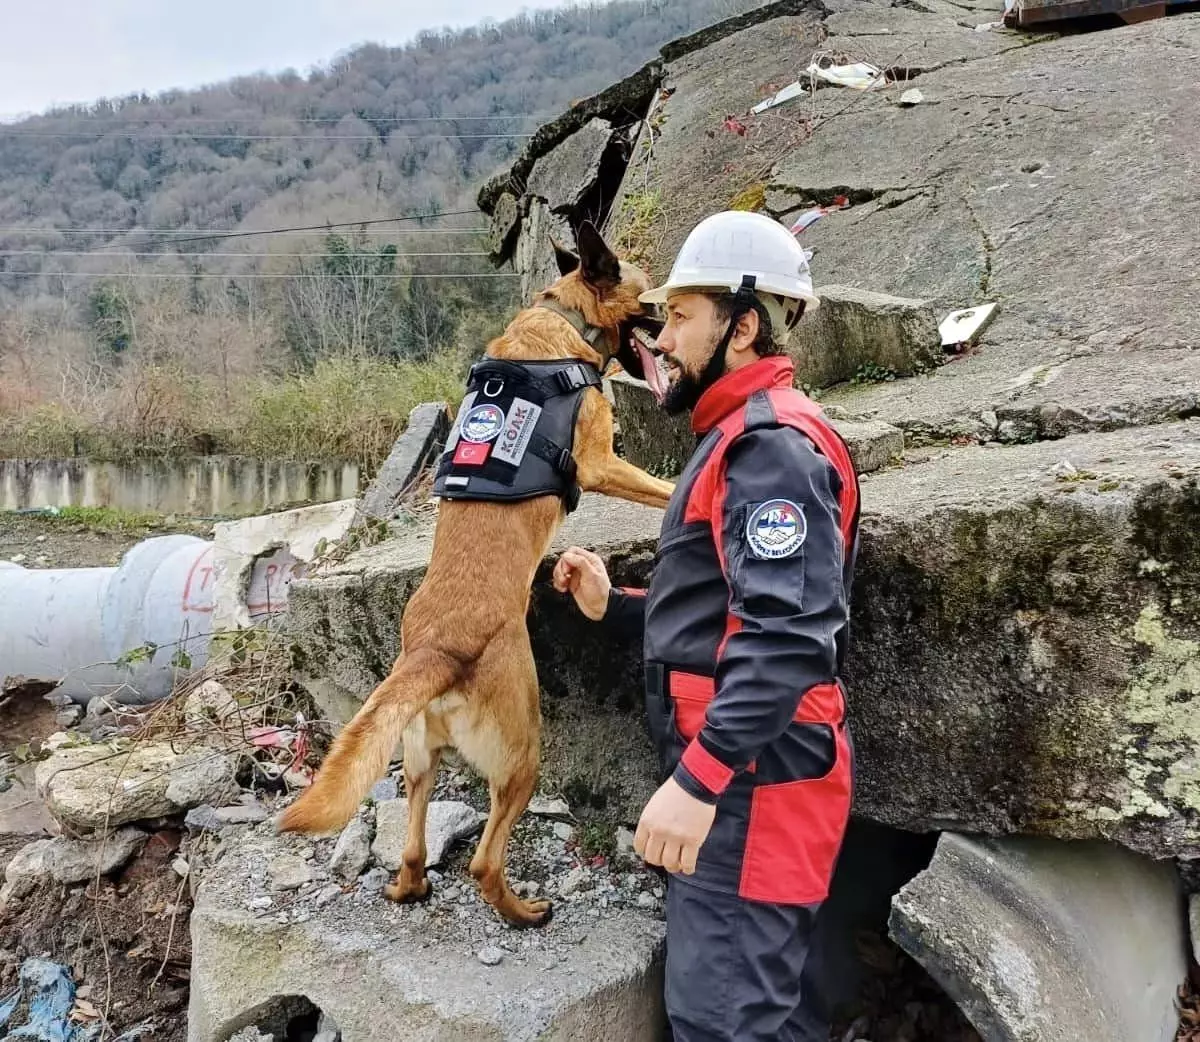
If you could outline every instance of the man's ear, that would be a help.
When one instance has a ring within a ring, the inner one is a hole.
[[[561,276],[568,275],[580,266],[580,257],[560,244],[557,240],[552,237],[551,241],[554,251],[557,266]]]
[[[605,242],[599,232],[590,221],[583,221],[576,234],[579,247],[582,276],[585,281],[597,287],[613,287],[621,281],[620,263],[618,258]]]
[[[751,308],[740,316],[736,322],[735,331],[730,344],[733,350],[739,351],[751,350],[759,332],[760,324],[760,317],[755,309]]]

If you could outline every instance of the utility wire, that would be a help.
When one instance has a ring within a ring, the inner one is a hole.
[[[423,123],[514,120],[532,122],[540,122],[548,117],[524,114],[492,115],[404,117],[375,115],[365,115],[349,112],[338,116],[316,117],[295,117],[282,113],[268,113],[252,116],[214,117],[195,117],[166,115],[159,117],[113,117],[99,118],[85,113],[73,114],[44,113],[33,116],[29,120],[81,120],[97,126],[164,123],[206,125],[212,124],[219,125],[277,120],[301,124],[317,124],[336,123],[348,117],[354,117],[370,123]]]
[[[166,139],[185,139],[193,141],[283,141],[287,140],[310,141],[369,141],[459,139],[521,139],[534,137],[533,133],[455,133],[433,134],[402,134],[390,133],[383,137],[378,134],[348,135],[284,134],[248,134],[233,132],[226,134],[200,134],[159,132],[137,133],[125,133],[102,131],[56,132],[8,130],[0,126],[0,136],[11,139],[22,138],[53,139],[93,139],[98,140],[108,137],[116,137],[137,140],[159,141]]]
[[[197,278],[235,280],[322,279],[333,279],[341,277],[337,275],[304,273],[296,274],[275,274],[258,272],[245,274],[219,273],[188,273],[126,272],[16,271],[0,271],[0,281],[8,277],[59,278],[132,278],[184,280]],[[413,273],[355,274],[349,277],[357,279],[377,279],[392,280],[415,279],[460,279],[515,278],[520,277],[519,272],[492,272],[478,273]]]
[[[120,258],[128,257],[168,259],[176,257],[192,260],[211,258],[326,258],[335,257],[358,258],[377,258],[381,255],[376,252],[339,253],[310,251],[298,253],[270,253],[214,252],[173,254],[158,252],[139,252],[104,254],[105,257]],[[96,251],[44,250],[26,250],[0,251],[0,257],[97,257]],[[483,251],[461,252],[405,252],[392,255],[397,258],[458,257],[484,257],[489,255]]]
[[[136,234],[177,235],[196,234],[196,229],[142,228],[62,228],[15,226],[11,227],[0,227],[0,234],[73,235],[113,235]],[[371,236],[415,235],[481,234],[487,231],[485,227],[464,228],[397,229],[389,231],[369,231],[362,233]],[[299,229],[287,229],[265,230],[260,234],[306,234],[312,229],[303,228]],[[324,225],[320,227],[339,227],[342,225]],[[349,223],[371,223],[362,221]],[[215,232],[214,234],[225,234],[225,232]]]

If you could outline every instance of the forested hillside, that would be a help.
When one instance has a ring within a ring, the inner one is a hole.
[[[462,31],[426,31],[404,47],[362,46],[311,73],[248,77],[197,90],[106,100],[0,126],[0,453],[11,455],[213,450],[379,457],[416,394],[453,392],[464,356],[478,350],[515,305],[515,280],[487,264],[473,198],[480,181],[510,161],[541,122],[641,65],[666,41],[759,4],[753,0],[624,0],[539,12]]]

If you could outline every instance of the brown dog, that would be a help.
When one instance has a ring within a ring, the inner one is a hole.
[[[351,818],[373,783],[383,775],[398,740],[403,736],[405,781],[411,811],[402,868],[385,894],[398,902],[427,897],[425,826],[427,812],[442,749],[454,746],[490,783],[491,813],[469,868],[484,898],[510,923],[524,927],[545,923],[551,910],[549,901],[522,901],[510,889],[504,869],[511,828],[525,809],[537,782],[540,748],[539,686],[526,623],[532,580],[566,511],[555,495],[511,503],[447,500],[440,503],[431,559],[423,581],[406,606],[401,625],[401,653],[391,671],[335,741],[314,783],[282,816],[279,830],[321,834],[341,827]],[[655,325],[637,298],[650,286],[648,277],[634,266],[620,262],[590,224],[579,231],[580,257],[557,250],[563,277],[539,295],[605,332],[592,349],[565,315],[544,307],[525,308],[488,347],[490,357],[512,360],[578,358],[604,369],[616,354],[634,375],[654,362],[643,346],[632,353],[634,325]],[[574,450],[580,488],[663,508],[674,488],[614,455],[611,406],[597,388],[586,389],[576,420]],[[644,373],[659,392],[656,370]]]

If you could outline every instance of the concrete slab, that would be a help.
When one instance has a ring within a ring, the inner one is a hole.
[[[838,383],[885,374],[892,377],[909,376],[937,367],[944,359],[937,319],[929,306],[922,301],[842,286],[823,286],[819,292],[821,307],[803,317],[789,340],[789,352],[796,365],[796,384],[822,388]]]
[[[1190,607],[1200,600],[1200,421],[1185,422],[1020,446],[947,449],[911,454],[907,464],[862,478],[864,513],[847,676],[858,757],[860,814],[882,823],[921,831],[949,828],[1001,835],[1021,831],[1067,838],[1105,837],[1154,856],[1200,856],[1200,760],[1195,708],[1200,702],[1200,625]],[[536,576],[529,618],[546,714],[545,771],[581,814],[634,822],[656,776],[642,717],[639,648],[612,640],[547,585],[553,554]],[[345,720],[389,668],[396,654],[398,618],[428,559],[432,528],[415,525],[402,537],[353,555],[327,576],[294,584],[290,624],[302,679],[334,719]],[[554,546],[580,541],[602,553],[618,583],[646,584],[660,526],[658,512],[587,496]]]
[[[472,896],[423,907],[388,903],[365,876],[357,888],[330,886],[324,877],[329,843],[314,848],[292,838],[272,836],[265,825],[227,841],[217,863],[197,870],[201,878],[191,919],[192,964],[188,1024],[188,1042],[224,1042],[243,1027],[268,1025],[280,1006],[305,1000],[337,1024],[344,1042],[598,1042],[659,1042],[662,1030],[662,969],[664,925],[656,916],[631,908],[608,908],[591,918],[580,908],[572,924],[570,901],[544,930],[520,932],[498,926]],[[264,883],[268,866],[289,859],[310,867],[309,879],[298,892],[271,896]],[[476,921],[486,916],[493,933]]]
[[[355,517],[355,526],[368,519],[387,520],[394,517],[398,502],[443,444],[449,432],[451,417],[449,406],[443,402],[427,402],[417,406],[411,411],[405,428],[363,495]]]
[[[980,840],[949,833],[942,835],[930,867],[902,889],[894,901],[890,928],[899,945],[919,961],[959,1005],[987,1042],[1172,1042],[1179,1024],[1174,995],[1187,974],[1187,951],[1180,891],[1175,869],[1103,843],[1065,843],[1031,838]]]

